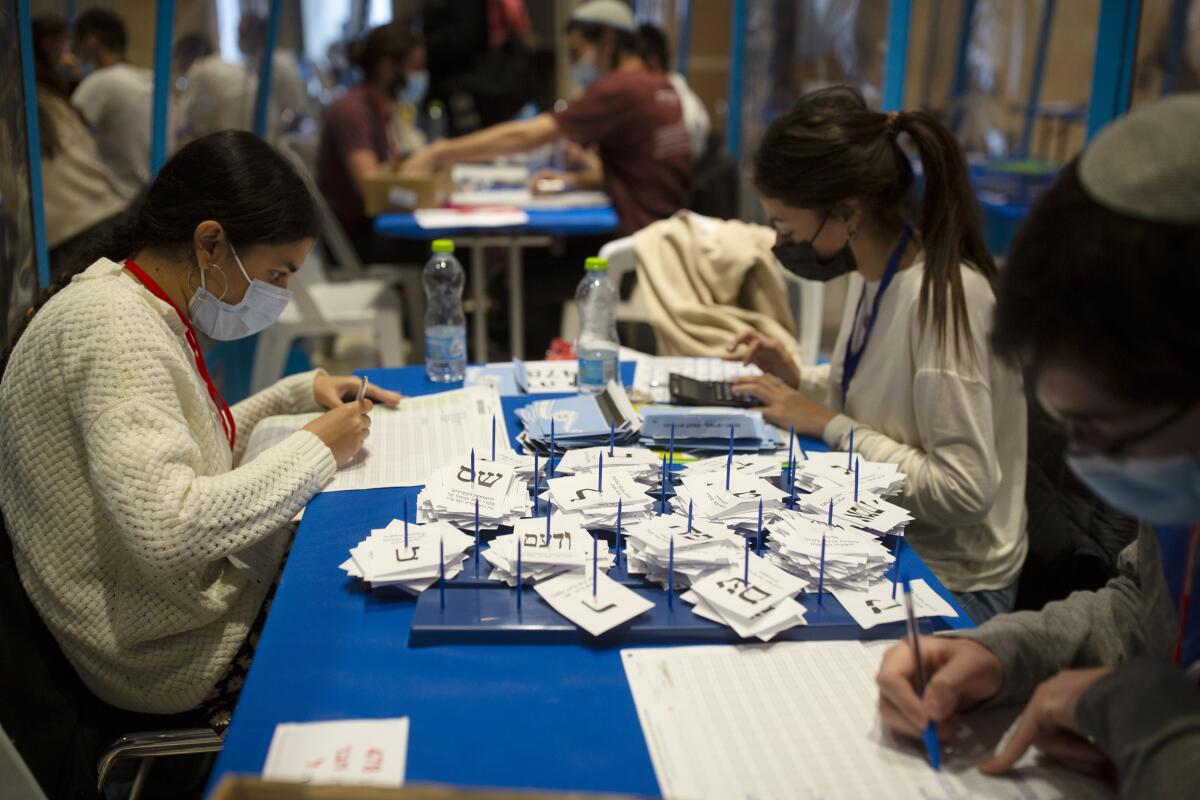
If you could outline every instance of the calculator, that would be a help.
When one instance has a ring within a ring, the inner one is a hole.
[[[738,395],[733,392],[733,383],[729,381],[701,381],[676,373],[670,373],[669,378],[669,386],[671,402],[678,405],[738,407],[745,408],[761,405],[756,398],[746,395]]]

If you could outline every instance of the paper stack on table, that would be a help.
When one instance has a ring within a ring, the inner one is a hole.
[[[536,584],[534,589],[553,609],[592,635],[597,636],[653,608],[653,602],[639,595],[600,572],[593,574],[585,569],[584,573],[573,572],[562,574]]]
[[[695,583],[680,599],[695,605],[693,611],[697,616],[729,626],[742,638],[755,637],[767,642],[780,632],[805,623],[805,609],[794,599],[806,586],[805,581],[780,569],[757,555],[748,555],[746,564],[728,568],[706,576]]]
[[[606,464],[603,475],[594,472],[549,479],[547,491],[539,499],[540,514],[545,512],[547,502],[553,506],[553,515],[564,513],[580,515],[583,528],[614,530],[619,509],[624,527],[653,516],[655,499],[646,494],[646,486],[635,481],[633,476],[619,470],[609,470]]]
[[[842,588],[861,589],[888,578],[894,558],[874,535],[855,528],[837,526],[829,527],[826,522],[801,513],[785,511],[770,526],[768,560],[787,571],[803,578],[812,586],[820,584],[822,556],[824,560],[824,586],[828,589]]]
[[[386,528],[373,530],[369,536],[349,551],[351,557],[339,567],[351,576],[362,579],[373,587],[394,586],[415,595],[430,587],[444,575],[448,580],[460,572],[468,550],[474,545],[474,539],[443,522],[422,525],[408,523],[406,535],[404,521],[394,519]]]
[[[761,450],[772,450],[786,443],[786,434],[765,422],[760,411],[755,410],[719,407],[691,407],[656,406],[642,408],[641,442],[644,446],[669,447],[673,430],[677,448],[692,451],[710,451],[727,452],[730,445],[730,434],[733,433],[733,448],[735,452],[757,452]]]
[[[888,462],[873,462],[845,452],[813,452],[796,461],[796,486],[800,491],[810,492],[825,488],[837,488],[853,490],[856,478],[856,468],[860,494],[866,493],[879,497],[887,497],[898,494],[903,491],[906,476],[895,464]]]
[[[709,519],[750,531],[757,529],[761,499],[764,525],[784,510],[784,504],[788,497],[786,492],[763,478],[739,474],[731,476],[727,489],[725,472],[685,473],[676,489],[671,504],[676,514],[687,515],[690,506],[694,519]]]
[[[778,476],[783,472],[784,455],[776,454],[735,453],[731,465],[732,475],[747,477],[757,477],[770,478]],[[719,473],[723,476],[730,462],[727,455],[717,455],[695,461],[684,465],[686,475],[696,475],[704,473]]]
[[[914,518],[907,510],[893,503],[873,496],[869,493],[860,491],[858,501],[854,499],[853,488],[831,487],[820,489],[809,494],[797,496],[797,509],[815,516],[818,520],[827,520],[831,503],[834,525],[860,528],[881,537],[888,534],[902,535],[906,526]]]
[[[262,778],[271,781],[283,781],[300,784],[328,784],[400,787],[404,784],[409,730],[409,717],[386,719],[340,720],[303,723],[281,723],[276,726],[262,771]]]
[[[418,521],[446,521],[466,530],[474,530],[477,509],[480,528],[489,530],[513,524],[530,510],[529,485],[528,480],[516,477],[517,466],[506,460],[486,461],[477,457],[473,463],[469,458],[456,461],[451,465],[434,470],[429,476],[425,487],[418,496]]]
[[[890,583],[883,582],[866,589],[834,588],[832,594],[862,628],[868,629],[880,624],[902,621],[906,619],[906,609],[903,602],[902,589],[894,592]],[[913,599],[914,617],[958,617],[957,611],[935,591],[922,578],[908,582]]]
[[[762,375],[761,370],[755,366],[711,357],[680,357],[645,356],[637,359],[633,388],[640,402],[653,402],[665,404],[670,402],[669,377],[673,373],[704,381],[731,381],[740,376]]]
[[[524,428],[517,440],[527,449],[545,455],[550,452],[552,440],[556,451],[611,444],[622,445],[635,443],[641,423],[621,385],[611,381],[605,391],[597,395],[583,395],[536,402],[515,411]]]
[[[709,574],[742,563],[745,557],[746,540],[723,523],[695,519],[689,532],[686,515],[657,516],[623,529],[627,570],[631,574],[642,574],[649,581],[667,588],[671,582],[668,578],[668,570],[673,566],[675,587],[682,589]]]
[[[518,561],[522,583],[536,582],[566,572],[591,573],[595,541],[595,560],[599,571],[605,572],[613,565],[614,557],[605,541],[599,540],[582,527],[580,516],[571,514],[551,515],[548,527],[546,517],[520,519],[515,525],[513,533],[496,537],[482,554],[494,569],[489,577],[515,587],[517,583]]]
[[[662,461],[649,450],[639,447],[610,447],[604,446],[568,450],[555,464],[556,473],[561,475],[587,472],[596,473],[602,465],[604,472],[617,471],[644,482],[657,483]]]

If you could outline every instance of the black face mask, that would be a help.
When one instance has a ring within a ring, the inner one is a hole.
[[[827,260],[819,258],[812,243],[819,235],[828,219],[828,214],[810,240],[778,245],[771,249],[784,268],[801,278],[814,281],[825,282],[854,271],[857,265],[849,242]]]

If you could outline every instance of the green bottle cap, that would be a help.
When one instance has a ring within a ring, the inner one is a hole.
[[[598,257],[590,257],[585,260],[585,270],[590,271],[606,271],[608,268],[608,264],[607,259]]]
[[[453,241],[448,239],[437,239],[432,242],[432,252],[437,253],[453,253],[455,249]]]

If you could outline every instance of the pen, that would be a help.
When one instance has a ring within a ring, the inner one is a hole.
[[[364,398],[368,382],[367,378],[364,376],[360,376],[360,385],[357,394],[357,403],[361,404]]]
[[[909,582],[906,578],[903,582],[903,591],[907,620],[907,629],[916,664],[915,676],[916,684],[916,692],[919,697],[923,696],[926,680],[924,665],[920,655],[918,631]],[[922,738],[928,752],[931,765],[934,770],[940,770],[940,750],[934,723],[930,720],[922,734]]]

